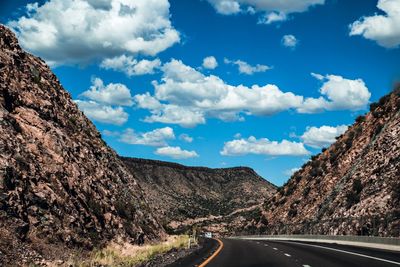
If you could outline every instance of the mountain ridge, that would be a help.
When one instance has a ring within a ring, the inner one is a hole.
[[[192,167],[174,163],[125,157],[121,157],[125,164],[138,181],[145,193],[150,205],[154,211],[156,216],[171,233],[184,231],[201,223],[204,230],[208,227],[208,220],[212,225],[215,219],[223,221],[225,216],[232,217],[231,213],[244,209],[262,204],[263,199],[272,195],[276,191],[276,186],[260,176],[252,169],[248,167],[216,168],[198,167]],[[230,232],[224,226],[219,232]]]

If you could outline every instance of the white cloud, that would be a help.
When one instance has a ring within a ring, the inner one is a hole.
[[[339,136],[345,132],[348,128],[348,126],[346,125],[340,125],[335,127],[329,126],[324,126],[326,125],[319,127],[308,127],[301,137],[300,137],[305,144],[312,147],[317,148],[327,147],[328,146],[336,141],[335,137]]]
[[[149,92],[144,93],[146,94],[136,95],[134,97],[138,107],[141,108],[146,109],[155,110],[155,111],[163,108],[165,106],[161,104],[160,101],[155,98],[156,97],[151,96]]]
[[[245,12],[250,14],[254,14],[260,11],[263,15],[259,21],[261,23],[265,23],[269,24],[273,22],[282,21],[287,19],[287,15],[298,12],[304,12],[308,10],[311,6],[324,4],[325,0],[207,0],[214,8],[217,12],[224,15],[228,15],[237,14],[241,12]]]
[[[165,104],[159,109],[155,109],[151,110],[152,115],[146,117],[143,121],[151,123],[156,122],[172,124],[177,124],[183,127],[190,128],[194,127],[199,124],[205,124],[206,121],[204,113],[200,110],[195,108],[189,107],[182,107],[178,105]]]
[[[122,55],[113,58],[109,58],[105,59],[101,62],[100,67],[106,69],[110,69],[121,72],[125,73],[128,77],[140,75],[151,74],[155,73],[156,69],[160,68],[161,64],[161,60],[157,58],[153,60],[148,60],[144,59],[139,61],[135,59],[131,56]]]
[[[295,48],[297,46],[298,42],[298,41],[294,35],[284,35],[281,40],[282,44],[286,47]]]
[[[187,134],[181,134],[179,137],[179,139],[184,141],[188,143],[191,143],[193,140],[193,138]]]
[[[234,136],[235,139],[239,139],[243,136],[239,133],[236,133]]]
[[[312,98],[306,98],[303,105],[296,110],[301,113],[311,113],[320,112],[324,110],[357,110],[365,108],[369,101],[371,94],[362,79],[354,79],[356,80],[347,79],[337,75],[329,75],[323,76],[319,74],[312,73],[312,76],[324,82],[319,92],[326,97]]]
[[[175,139],[175,137],[173,129],[169,127],[164,127],[147,132],[143,133],[136,133],[133,129],[129,128],[124,131],[120,136],[119,141],[124,143],[137,145],[158,146],[163,146],[167,145],[167,140],[171,140]]]
[[[80,95],[97,102],[103,104],[112,105],[129,106],[133,105],[132,97],[128,88],[124,84],[116,83],[117,84],[111,83],[105,86],[103,82],[100,78],[94,78],[92,81],[92,85],[89,90],[85,91]]]
[[[399,47],[400,43],[400,0],[378,0],[377,8],[385,12],[385,15],[376,15],[363,17],[350,25],[350,36],[361,35],[365,38],[375,41],[380,45],[387,48],[394,48]]]
[[[285,13],[281,12],[271,12],[267,14],[264,14],[266,15],[260,17],[258,21],[258,24],[271,24],[276,22],[283,21],[287,20],[287,16]]]
[[[167,146],[166,147],[162,147],[157,149],[155,152],[155,154],[162,156],[170,157],[174,159],[184,159],[198,157],[198,154],[194,151],[183,150],[179,147],[175,147]]]
[[[225,0],[207,0],[211,3],[218,13],[225,15],[230,15],[239,13],[241,10],[240,5],[237,1]]]
[[[268,115],[292,108],[296,108],[301,105],[303,98],[292,93],[283,93],[276,85],[266,85],[261,87],[256,84],[250,88],[242,85],[234,86],[227,84],[218,77],[213,75],[207,76],[188,66],[177,60],[173,60],[162,67],[164,74],[161,83],[155,82],[153,84],[155,88],[155,95],[144,94],[135,96],[138,107],[150,109],[152,115],[146,118],[145,121],[150,122],[159,122],[180,124],[185,127],[192,127],[196,125],[205,123],[205,117],[212,117],[227,121],[232,120],[243,120],[239,113],[245,112],[250,114]]]
[[[93,60],[113,57],[128,53],[135,55],[139,54],[153,56],[180,41],[179,33],[171,25],[168,0],[104,0],[100,1],[88,0],[50,0],[40,6],[28,5],[28,14],[13,21],[8,22],[8,25],[16,31],[20,42],[24,48],[42,57],[51,65],[63,64],[86,63]]]
[[[293,169],[286,170],[285,169],[284,174],[288,176],[292,176],[293,174],[299,170],[301,169],[299,168],[291,168]]]
[[[268,84],[263,86],[255,85],[249,87],[242,85],[235,86],[228,84],[220,78],[214,75],[207,76],[178,60],[173,59],[161,68],[163,75],[160,82],[154,81],[153,84],[155,91],[153,96],[148,93],[134,96],[136,104],[139,108],[149,109],[151,115],[146,117],[143,121],[178,124],[184,127],[192,127],[206,122],[206,118],[215,118],[225,121],[245,120],[243,115],[256,115],[265,116],[292,109],[302,113],[313,113],[328,110],[347,109],[356,110],[364,107],[368,102],[370,94],[363,81],[359,79],[351,80],[338,76],[333,75],[321,76],[321,80],[326,80],[320,91],[323,96],[316,98],[308,98],[289,92],[283,92],[276,85]]]
[[[116,107],[114,108],[110,106],[106,105],[102,105],[94,101],[89,101],[75,100],[79,107],[84,113],[88,117],[93,120],[108,124],[121,125],[125,123],[128,119],[128,114],[124,111],[122,107]]]
[[[271,69],[272,67],[265,65],[258,64],[254,66],[251,65],[244,61],[240,60],[233,61],[226,58],[224,60],[225,65],[226,64],[230,64],[237,65],[238,67],[239,72],[243,74],[251,75],[258,72],[264,72]]]
[[[281,156],[285,155],[294,156],[307,155],[310,153],[306,149],[302,143],[296,142],[292,142],[284,139],[280,142],[275,141],[271,141],[266,138],[257,139],[252,136],[247,139],[238,139],[226,142],[224,145],[223,150],[219,153],[226,156],[237,156],[249,154],[267,155],[276,156]]]
[[[202,66],[207,69],[215,69],[218,65],[218,63],[215,57],[213,56],[209,56],[203,59],[203,61]]]

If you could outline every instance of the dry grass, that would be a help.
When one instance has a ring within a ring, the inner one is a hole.
[[[135,266],[151,260],[157,256],[166,252],[174,248],[182,248],[187,247],[189,240],[189,235],[181,235],[179,236],[169,236],[166,241],[155,244],[150,244],[142,246],[133,245],[128,243],[112,243],[100,250],[92,252],[87,259],[72,259],[68,262],[66,264],[70,266],[82,267],[105,266]]]

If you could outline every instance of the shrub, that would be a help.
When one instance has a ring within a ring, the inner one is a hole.
[[[379,106],[378,103],[374,102],[375,103],[371,103],[370,106],[370,110],[372,113],[375,109],[376,111],[376,108]]]
[[[356,192],[358,194],[360,194],[363,188],[360,178],[359,180],[358,178],[353,181],[352,190]]]
[[[353,191],[350,191],[346,196],[346,208],[348,209],[353,206],[353,205],[358,203],[360,200],[360,196]]]
[[[379,99],[379,106],[383,106],[390,98],[390,95],[386,95],[382,97]]]
[[[311,177],[315,177],[320,176],[324,173],[323,172],[322,168],[318,167],[316,168],[311,169],[310,174]]]
[[[290,196],[294,191],[294,186],[295,185],[291,184],[287,186],[285,193],[286,196]]]
[[[302,176],[298,174],[294,176],[294,178],[297,183],[301,181],[302,177]]]
[[[360,194],[363,188],[360,178],[359,180],[358,178],[353,180],[352,189],[346,196],[346,206],[348,210],[351,206],[352,206],[360,201]]]
[[[283,195],[284,191],[283,187],[279,187],[278,186],[277,191],[280,195]]]
[[[361,115],[357,117],[356,120],[357,123],[360,123],[365,121],[365,116],[363,115]]]
[[[297,208],[293,207],[294,208],[290,208],[288,212],[288,217],[291,218],[295,217],[297,214]]]
[[[311,188],[308,186],[303,190],[302,196],[303,194],[303,197],[307,197],[309,193]]]
[[[384,124],[378,124],[374,131],[374,136],[377,136],[382,130],[384,126],[382,125]]]
[[[350,147],[352,146],[355,134],[353,131],[350,131],[348,135],[346,140],[345,141],[346,149],[352,148]]]

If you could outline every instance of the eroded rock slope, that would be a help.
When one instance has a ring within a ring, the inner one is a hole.
[[[371,104],[369,113],[356,119],[355,123],[327,149],[315,156],[300,169],[291,178],[279,191],[275,196],[266,201],[264,207],[267,220],[270,227],[269,232],[279,232],[300,233],[314,231],[326,234],[356,234],[390,236],[400,236],[400,226],[400,86],[396,87],[391,93],[381,98],[378,103]]]
[[[26,258],[33,259],[43,256],[50,257],[64,252],[63,248],[70,247],[91,248],[107,240],[120,237],[136,243],[139,234],[144,233],[145,239],[156,239],[164,234],[162,227],[156,222],[139,186],[134,178],[117,156],[103,141],[95,127],[78,109],[68,92],[62,88],[57,78],[42,60],[23,51],[20,47],[13,33],[5,27],[0,25],[0,237],[0,265],[16,263]]]

